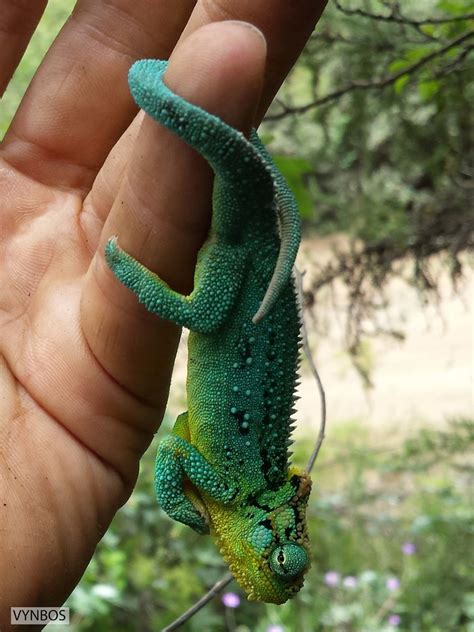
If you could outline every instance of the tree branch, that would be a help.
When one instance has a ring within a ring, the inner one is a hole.
[[[434,78],[443,77],[451,73],[456,71],[460,65],[465,59],[470,52],[474,49],[474,45],[469,45],[462,50],[452,61],[446,64],[438,71],[434,74]]]
[[[404,25],[419,27],[426,25],[430,25],[443,24],[469,20],[474,19],[474,13],[470,13],[457,16],[438,18],[424,18],[419,20],[410,18],[399,13],[397,14],[393,12],[389,15],[377,14],[373,14],[364,10],[359,8],[355,9],[350,9],[342,6],[339,0],[334,0],[336,6],[339,11],[349,16],[358,16],[374,20],[393,22]]]
[[[284,111],[265,117],[265,121],[272,121],[279,120],[290,114],[302,114],[312,109],[326,104],[339,98],[344,95],[357,90],[382,89],[393,84],[399,79],[404,76],[413,74],[435,58],[444,54],[474,36],[474,29],[456,38],[442,47],[430,53],[411,65],[395,73],[374,81],[355,81],[309,103],[302,106],[291,107],[282,105]]]

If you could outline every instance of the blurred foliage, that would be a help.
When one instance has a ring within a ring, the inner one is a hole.
[[[467,420],[454,420],[443,431],[423,431],[394,447],[372,445],[366,429],[354,421],[332,429],[313,473],[315,487],[308,510],[310,531],[314,548],[313,565],[304,588],[295,600],[280,607],[247,602],[240,589],[233,583],[226,589],[240,595],[241,601],[230,617],[220,598],[216,598],[180,629],[191,631],[267,632],[277,625],[285,632],[386,632],[397,629],[408,632],[474,632],[474,583],[472,579],[474,513],[471,494],[474,424]],[[99,547],[79,586],[69,600],[75,626],[82,632],[160,630],[196,601],[226,570],[210,538],[199,536],[188,528],[170,521],[156,505],[152,491],[154,447],[144,457],[138,485],[127,505],[120,511]],[[311,441],[297,441],[296,462],[305,463],[311,448]],[[394,616],[401,618],[398,626],[388,624]]]
[[[473,50],[474,46],[474,3],[470,0],[424,0],[403,3],[375,0],[360,2],[343,0],[329,4],[299,63],[290,76],[268,118],[275,151],[298,157],[298,162],[290,161],[289,178],[294,181],[297,166],[313,195],[313,224],[319,232],[345,231],[367,244],[384,242],[386,247],[409,251],[421,240],[425,241],[426,254],[445,248],[455,249],[464,245],[462,233],[473,226],[468,195],[472,190],[472,121],[469,104],[474,100]],[[471,20],[458,18],[470,14]]]

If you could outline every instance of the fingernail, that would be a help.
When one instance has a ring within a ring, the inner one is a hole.
[[[228,24],[234,24],[251,30],[256,33],[265,41],[266,41],[265,37],[262,31],[257,27],[253,24],[249,22],[237,20],[226,20],[225,22]]]

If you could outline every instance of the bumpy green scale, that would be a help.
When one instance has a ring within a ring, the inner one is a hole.
[[[190,329],[187,386],[188,411],[178,417],[171,435],[163,439],[158,448],[155,480],[157,497],[164,510],[173,518],[188,525],[200,533],[213,533],[230,569],[252,599],[281,604],[300,590],[309,561],[305,512],[311,485],[309,475],[289,466],[289,447],[299,346],[299,319],[292,270],[300,239],[299,213],[292,195],[254,130],[249,140],[224,122],[171,92],[162,81],[167,62],[143,60],[134,64],[129,73],[130,90],[136,102],[152,117],[186,141],[208,160],[215,173],[212,222],[209,237],[198,254],[194,290],[189,296],[181,296],[119,247],[115,237],[106,246],[106,259],[114,274],[133,291],[149,311]]]

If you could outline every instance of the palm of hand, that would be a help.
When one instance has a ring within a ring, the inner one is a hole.
[[[78,192],[63,191],[38,183],[3,163],[0,168],[0,209],[2,236],[0,255],[0,378],[2,382],[0,404],[0,460],[3,465],[0,480],[1,498],[7,498],[7,490],[17,490],[7,500],[6,547],[19,552],[20,572],[25,578],[32,578],[46,566],[65,567],[73,578],[82,572],[84,555],[90,556],[98,539],[133,483],[139,458],[154,430],[151,424],[147,435],[127,422],[120,407],[126,402],[131,417],[140,417],[140,410],[134,410],[133,397],[127,394],[100,365],[88,345],[82,329],[80,303],[91,254],[78,218],[83,203]],[[40,600],[32,585],[31,604]],[[26,506],[28,510],[27,520],[19,520]],[[34,546],[38,539],[43,543],[39,550]],[[113,442],[111,437],[119,437],[121,441]],[[21,555],[21,550],[34,554]]]

